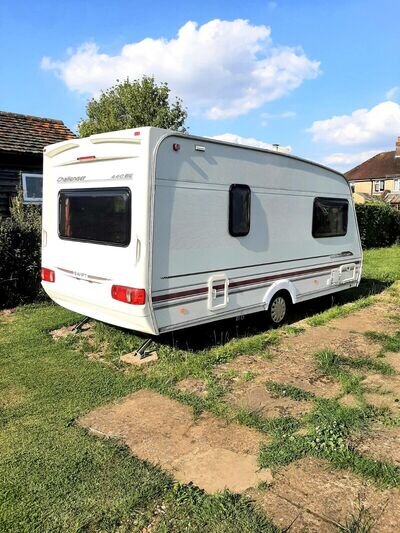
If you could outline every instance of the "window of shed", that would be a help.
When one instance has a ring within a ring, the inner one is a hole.
[[[23,173],[22,178],[23,198],[25,203],[42,203],[42,188],[43,182],[41,174],[33,174]]]
[[[231,184],[229,192],[229,234],[236,237],[246,236],[250,230],[251,191],[249,186],[240,184]]]
[[[318,238],[342,236],[346,235],[348,222],[348,202],[346,199],[326,198],[315,198],[314,202],[312,231],[313,237]]]

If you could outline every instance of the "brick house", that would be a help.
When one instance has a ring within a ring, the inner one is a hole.
[[[51,119],[0,111],[0,218],[8,215],[11,199],[21,186],[25,203],[40,203],[42,198],[42,165],[43,149],[46,145],[76,137],[66,126],[62,121]]]
[[[395,146],[395,150],[386,152],[381,152],[345,173],[346,177],[350,183],[354,194],[354,198],[355,202],[362,203],[368,200],[379,199],[383,200],[395,208],[400,209],[400,137],[398,137]]]

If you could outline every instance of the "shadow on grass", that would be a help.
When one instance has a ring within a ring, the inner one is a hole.
[[[164,344],[174,348],[190,351],[195,351],[209,349],[215,346],[223,345],[234,338],[240,338],[261,333],[271,328],[264,312],[259,312],[232,319],[227,319],[185,329],[162,335],[154,340],[158,343]],[[364,278],[361,282],[359,287],[331,295],[310,300],[296,305],[292,307],[288,321],[288,325],[322,312],[333,306],[354,302],[362,298],[380,293],[391,285],[390,281],[383,281],[375,279]]]

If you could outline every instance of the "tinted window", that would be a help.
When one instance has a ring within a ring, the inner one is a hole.
[[[251,196],[250,188],[246,185],[234,184],[230,186],[229,197],[229,231],[232,236],[244,236],[248,234],[250,230],[250,218]]]
[[[126,246],[130,243],[131,223],[131,198],[130,191],[124,188],[105,189],[64,190],[59,192],[59,234],[61,238],[80,241],[121,246]]]
[[[314,199],[313,222],[312,233],[315,238],[328,237],[343,236],[347,233],[348,211],[348,201],[344,199],[318,198]]]

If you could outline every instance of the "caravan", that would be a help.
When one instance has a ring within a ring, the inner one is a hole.
[[[42,284],[48,295],[62,306],[101,321],[152,335],[264,310],[275,325],[285,321],[289,305],[357,286],[361,277],[362,253],[355,212],[350,188],[343,175],[320,165],[274,151],[248,147],[150,127],[93,135],[88,138],[64,141],[47,147],[44,154]]]

